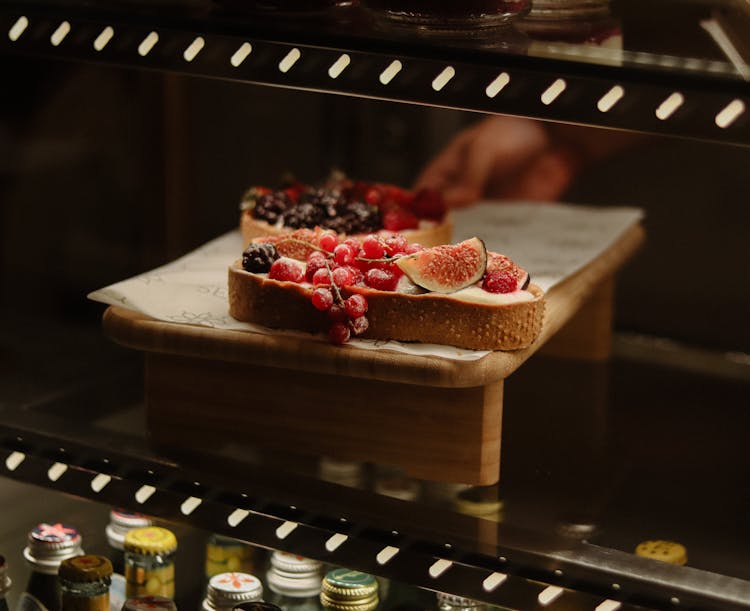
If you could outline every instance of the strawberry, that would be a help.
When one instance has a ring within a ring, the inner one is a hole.
[[[417,228],[419,223],[417,216],[411,212],[403,208],[393,207],[383,213],[383,226],[386,230],[395,231],[400,231],[406,229],[410,229]]]

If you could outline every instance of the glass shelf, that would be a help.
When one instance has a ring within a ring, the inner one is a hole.
[[[295,15],[257,15],[220,3],[196,2],[15,2],[3,0],[0,4],[0,51],[79,61],[96,62],[349,95],[485,112],[536,117],[548,120],[683,136],[745,145],[750,144],[748,38],[750,19],[746,3],[704,2],[616,2],[606,6],[609,34],[605,40],[590,32],[580,41],[565,30],[566,23],[528,18],[481,36],[428,36],[416,28],[385,28],[363,8],[335,9],[312,17]]]
[[[574,600],[592,609],[605,598],[662,609],[672,598],[707,609],[747,609],[750,599],[750,575],[746,561],[748,501],[736,492],[748,414],[742,407],[748,383],[740,377],[707,376],[621,357],[610,364],[577,363],[534,357],[506,386],[502,474],[499,487],[466,491],[463,487],[410,480],[420,496],[408,502],[383,494],[382,482],[395,474],[384,465],[338,465],[338,484],[321,467],[321,458],[235,445],[177,448],[155,446],[146,425],[140,356],[111,344],[92,329],[54,334],[54,326],[44,332],[55,354],[21,336],[10,337],[4,348],[7,359],[19,364],[4,390],[0,421],[3,475],[116,506],[120,506],[341,565],[354,567],[429,589],[449,591],[513,608],[528,608],[547,586],[568,589],[566,606]],[[640,541],[650,539],[678,540],[688,548],[688,567],[677,567],[636,557],[632,552]],[[459,500],[469,494],[488,501],[502,499],[502,510],[489,517],[470,516]],[[493,573],[509,581],[489,592],[482,586]],[[48,379],[39,382],[39,362],[55,363]],[[448,571],[435,577],[437,561],[447,561]],[[391,561],[379,563],[387,549],[398,551]],[[359,481],[343,481],[355,469]],[[25,351],[34,358],[17,359]]]

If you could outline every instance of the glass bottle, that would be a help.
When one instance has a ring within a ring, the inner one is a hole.
[[[11,580],[7,574],[7,564],[4,556],[0,556],[0,611],[8,611],[8,604],[6,598],[7,593],[10,589],[12,584]]]
[[[103,556],[91,555],[83,555],[67,559],[61,563],[58,574],[61,591],[61,605],[62,611],[109,611],[110,605],[109,590],[112,572],[111,562]]]
[[[140,513],[128,512],[127,510],[115,508],[110,511],[110,521],[105,530],[106,537],[110,547],[110,557],[113,568],[110,589],[110,602],[112,609],[119,611],[126,599],[126,594],[124,550],[124,542],[126,534],[133,529],[147,527],[152,525],[152,520]]]
[[[27,542],[23,555],[32,570],[26,589],[19,598],[16,611],[37,611],[41,610],[60,611],[60,595],[57,575],[61,562],[69,558],[83,554],[81,536],[75,528],[58,522],[54,524],[42,523],[38,525],[29,532]]]
[[[229,572],[213,576],[209,581],[207,595],[202,604],[202,611],[229,611],[239,604],[247,602],[257,602],[262,600],[263,588],[260,580],[256,577],[247,573]]]
[[[373,575],[345,568],[336,568],[328,573],[323,580],[321,588],[320,601],[323,608],[335,611],[349,611],[353,609],[357,611],[374,611],[379,604],[378,591],[378,583]]]
[[[271,556],[269,569],[266,575],[266,583],[270,591],[267,595],[267,600],[279,606],[285,611],[316,611],[320,610],[321,574],[322,563],[318,561],[281,551],[275,551]]]
[[[261,550],[243,541],[218,534],[211,534],[206,544],[206,554],[205,575],[207,579],[219,574],[229,572],[240,572],[254,574],[259,570],[261,562]]]
[[[159,596],[143,596],[127,599],[123,604],[120,611],[141,611],[145,610],[152,611],[177,611],[176,605],[172,599]]]
[[[126,594],[128,598],[146,595],[158,595],[173,599],[175,592],[175,579],[174,558],[177,547],[177,541],[175,536],[170,530],[160,527],[147,527],[132,530],[126,534],[124,543],[125,563]]]

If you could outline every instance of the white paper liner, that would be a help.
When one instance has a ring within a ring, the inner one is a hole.
[[[635,208],[596,208],[554,204],[523,203],[513,204],[487,202],[467,209],[454,212],[454,243],[477,235],[484,240],[489,250],[503,253],[530,272],[534,283],[546,290],[582,268],[605,250],[630,227],[642,218],[642,211]],[[312,341],[329,341],[322,334],[317,336],[295,331],[280,331],[234,320],[228,313],[227,288],[228,267],[242,253],[242,239],[239,231],[233,231],[211,241],[192,252],[164,266],[93,292],[87,296],[92,300],[133,310],[161,321],[210,327],[308,338]],[[490,352],[464,349],[442,345],[373,340],[352,339],[348,344],[361,349],[388,350],[415,355],[432,356],[456,360],[478,360]]]

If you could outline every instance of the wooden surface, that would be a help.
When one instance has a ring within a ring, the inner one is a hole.
[[[476,361],[457,361],[434,357],[409,355],[385,350],[364,350],[349,346],[333,346],[323,341],[277,335],[225,330],[156,321],[140,314],[117,307],[111,307],[104,313],[104,332],[117,343],[148,352],[171,354],[282,368],[297,371],[330,374],[391,382],[443,387],[472,387],[483,386],[506,378],[562,328],[596,292],[601,283],[611,278],[616,271],[635,251],[643,239],[643,229],[635,225],[599,257],[577,273],[551,289],[546,296],[545,320],[541,334],[532,346],[523,350],[508,352],[493,352]],[[585,318],[577,333],[591,335]],[[567,344],[576,344],[573,337]]]

